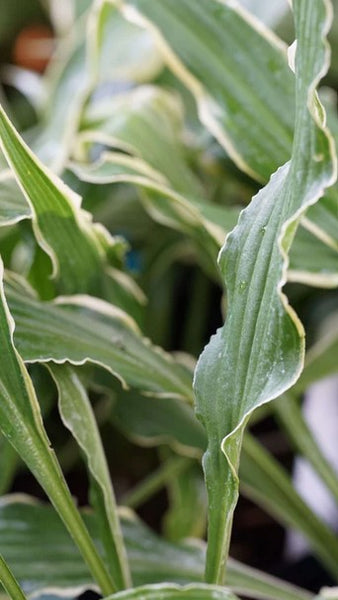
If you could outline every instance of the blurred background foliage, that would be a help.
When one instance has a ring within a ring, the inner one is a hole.
[[[192,96],[165,66],[155,46],[145,39],[130,55],[123,43],[133,38],[129,31],[109,30],[109,18],[102,30],[100,57],[93,75],[86,64],[84,47],[90,0],[0,0],[0,98],[17,128],[46,163],[51,165],[73,189],[83,197],[83,206],[120,241],[119,251],[112,256],[112,267],[134,281],[135,289],[113,299],[134,317],[147,337],[167,350],[175,352],[187,369],[192,369],[193,361],[222,320],[226,307],[215,264],[217,245],[208,253],[201,250],[203,240],[178,227],[170,227],[171,217],[163,211],[156,215],[156,192],[146,191],[128,183],[93,184],[82,181],[69,162],[89,156],[92,161],[113,145],[98,136],[92,141],[85,135],[93,129],[111,135],[121,153],[127,155],[131,143],[145,145],[145,161],[161,173],[161,150],[144,142],[142,127],[155,128],[163,133],[172,157],[165,175],[177,192],[200,195],[217,224],[217,208],[228,207],[229,229],[236,221],[238,209],[246,205],[259,188],[259,184],[238,169],[215,140],[200,124]],[[174,404],[169,410],[162,401],[139,397],[136,392],[123,392],[112,377],[98,368],[86,367],[81,370],[84,379],[95,381],[90,393],[102,434],[118,500],[135,508],[150,526],[175,542],[191,536],[205,537],[206,501],[198,453],[171,440],[170,423],[176,419]],[[241,499],[236,513],[231,554],[236,558],[314,589],[332,581],[310,554],[299,564],[288,564],[284,556],[285,528],[267,511],[252,501],[249,490]],[[28,220],[0,229],[0,247],[6,266],[27,277],[43,300],[56,296],[55,284],[49,277],[51,269],[50,261],[37,245]],[[55,390],[44,369],[36,364],[30,371],[44,404],[46,424],[72,491],[82,505],[88,502],[86,474],[76,445],[61,425],[55,406]],[[338,309],[337,289],[324,290],[297,283],[288,283],[287,295],[307,328],[309,344],[317,335],[318,325],[324,316]],[[258,440],[291,472],[294,456],[293,447],[273,416],[265,412],[251,428]],[[17,490],[41,496],[41,491],[9,447],[3,442],[0,485],[2,493]],[[245,0],[242,5],[251,10],[289,44],[293,39],[292,19],[283,0],[272,2]],[[338,18],[336,14],[330,36],[332,64],[324,83],[331,88],[326,94],[332,111],[336,111],[336,93],[338,89]],[[145,85],[151,85],[148,96],[133,97],[132,92]],[[90,77],[96,79],[93,93],[87,93]],[[137,113],[147,104],[151,115]],[[125,96],[120,106],[115,100],[122,92]],[[119,71],[119,61],[124,61],[124,72]]]

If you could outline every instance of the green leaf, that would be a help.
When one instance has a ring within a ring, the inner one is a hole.
[[[288,66],[285,44],[260,22],[254,19],[237,4],[218,0],[182,1],[178,7],[167,0],[157,0],[155,9],[151,0],[110,0],[120,6],[126,17],[132,22],[144,27],[152,33],[165,60],[174,73],[194,95],[198,106],[200,120],[226,150],[239,168],[261,181],[266,181],[274,170],[289,159],[292,147],[295,106],[294,95],[294,77]],[[321,252],[326,267],[322,271],[309,263],[307,252],[295,236],[295,248],[291,257],[292,279],[311,285],[333,287],[337,286],[337,243],[331,251],[318,244],[318,250],[313,248],[312,255]],[[317,236],[331,247],[330,240],[333,231],[337,242],[337,190],[333,191],[327,199],[320,200],[317,205],[309,210],[306,220],[314,236],[312,244],[317,243]],[[333,193],[335,201],[329,200]],[[331,202],[332,211],[327,209]],[[255,10],[259,7],[255,1]]]
[[[100,185],[111,183],[130,183],[140,188],[140,199],[145,209],[154,220],[166,226],[182,232],[195,241],[202,255],[206,255],[212,263],[226,235],[236,224],[241,209],[234,207],[223,207],[209,203],[198,197],[179,194],[161,182],[161,173],[150,171],[150,166],[139,159],[114,152],[103,152],[99,160],[91,164],[72,162],[70,167],[80,180]],[[332,236],[332,229],[338,228],[337,214],[337,202],[322,197],[320,209],[313,215],[308,209],[306,219],[303,218],[292,245],[290,255],[290,263],[287,275],[288,281],[298,282],[317,287],[331,288],[338,286],[338,243]]]
[[[142,338],[135,323],[126,313],[99,299],[86,296],[67,297],[54,302],[42,302],[29,295],[19,279],[12,277],[6,288],[6,293],[16,325],[15,342],[21,354],[26,362],[54,362],[61,363],[68,361],[73,364],[83,364],[89,361],[104,367],[119,379],[123,385],[130,385],[159,396],[178,397],[192,402],[191,379],[185,371],[171,356],[160,349],[152,346],[148,340]]]
[[[18,583],[11,572],[1,554],[0,555],[0,581],[4,587],[7,593],[12,600],[26,600],[26,597]]]
[[[287,65],[286,48],[282,42],[261,24],[254,20],[237,5],[231,2],[201,0],[197,3],[192,0],[184,0],[174,7],[170,0],[158,0],[155,7],[150,0],[133,0],[124,2],[116,0],[127,18],[152,32],[167,64],[195,96],[198,106],[200,119],[226,150],[239,167],[260,180],[265,180],[279,166],[288,159],[292,140],[294,116],[294,78]]]
[[[100,160],[91,165],[84,163],[71,163],[70,167],[81,180],[97,184],[118,183],[131,183],[141,189],[140,198],[144,207],[154,220],[166,226],[182,232],[192,238],[200,250],[202,256],[206,256],[214,271],[215,259],[224,236],[236,223],[239,212],[238,208],[217,207],[209,204],[199,197],[183,196],[161,182],[161,174],[152,171],[150,166],[139,159],[116,153],[106,152],[101,155]]]
[[[5,297],[2,283],[3,267],[1,262],[0,269],[0,278],[1,282],[0,293],[0,346],[1,350],[0,371],[0,427],[3,434],[10,442],[30,469],[49,497],[77,543],[85,560],[104,593],[108,594],[116,589],[113,584],[94,546],[86,528],[74,504],[58,463],[52,449],[43,425],[40,409],[32,382],[28,374],[22,359],[17,351],[13,341],[14,323],[9,311]]]
[[[85,389],[77,375],[70,366],[50,364],[48,368],[57,386],[59,409],[63,423],[69,429],[76,440],[85,456],[93,483],[92,498],[100,526],[102,538],[110,571],[118,589],[124,589],[131,586],[130,574],[119,521],[114,493],[106,460],[99,432],[93,411]]]
[[[317,201],[336,176],[332,140],[324,129],[314,87],[327,68],[328,52],[324,37],[329,25],[327,5],[318,1],[310,15],[303,0],[294,2],[297,43],[296,64],[296,100],[297,108],[294,139],[291,161],[280,168],[241,214],[237,226],[228,237],[220,255],[219,264],[227,288],[228,312],[225,324],[211,340],[199,359],[195,376],[196,410],[207,431],[209,446],[204,458],[204,466],[210,506],[206,581],[222,583],[231,529],[232,514],[237,501],[238,487],[237,473],[242,433],[247,419],[255,408],[277,397],[293,385],[302,371],[304,358],[304,332],[301,324],[281,291],[286,279],[287,254],[300,218],[306,209]]]
[[[213,600],[217,597],[217,600],[236,600],[235,596],[223,587],[217,586],[211,586],[204,584],[193,584],[183,587],[172,584],[161,584],[145,586],[110,596],[110,600],[183,600],[187,599],[196,600]]]
[[[325,377],[337,373],[338,368],[336,359],[338,350],[338,316],[335,311],[322,321],[320,333],[318,338],[314,344],[310,347],[307,353],[304,369],[301,377],[295,387],[295,393],[301,394],[312,384]]]
[[[93,106],[88,108],[85,114],[85,128],[79,133],[79,141],[81,145],[96,142],[125,150],[140,158],[156,172],[161,174],[163,182],[167,182],[178,193],[197,196],[201,195],[201,185],[187,163],[182,141],[183,119],[183,112],[182,107],[177,96],[156,86],[144,85],[105,101],[96,101]],[[146,137],[147,143],[143,143]]]
[[[53,267],[53,276],[58,279],[59,291],[66,293],[94,291],[98,294],[103,293],[104,266],[106,266],[105,245],[113,245],[113,241],[108,233],[103,227],[92,224],[90,214],[80,208],[81,199],[65,185],[38,160],[19,136],[0,106],[0,144],[28,203],[33,216],[33,227],[38,243],[51,259]]]
[[[293,397],[291,393],[288,393],[279,400],[275,402],[273,408],[276,415],[296,451],[305,457],[314,468],[318,476],[324,482],[338,503],[338,476],[334,468],[320,449],[318,444],[304,418],[299,402]]]
[[[169,507],[164,517],[163,524],[163,529],[165,537],[172,541],[179,541],[191,537],[203,538],[206,530],[206,493],[201,468],[195,461],[190,461],[190,464],[183,470],[173,474],[167,477],[166,485]],[[166,455],[168,450],[163,449],[162,454]]]
[[[0,226],[5,226],[10,225],[31,217],[31,212],[29,206],[17,185],[12,175],[9,171],[1,172],[0,179]]]
[[[244,439],[240,467],[241,490],[253,501],[260,505],[280,523],[295,528],[304,535],[319,558],[336,577],[337,571],[332,556],[337,556],[338,542],[326,525],[313,513],[295,490],[289,476],[271,455],[265,450],[246,432]],[[142,446],[156,446],[160,443],[168,444],[176,452],[185,456],[200,457],[206,446],[207,441],[204,429],[194,416],[191,408],[181,403],[176,403],[172,407],[173,401],[168,398],[157,407],[157,399],[139,397],[129,393],[116,397],[112,418],[115,425],[136,443]],[[316,465],[325,461],[317,447]],[[302,448],[308,452],[309,432],[305,432],[306,447],[301,443]],[[333,488],[336,484],[336,476],[329,485]],[[329,553],[325,539],[330,539],[330,549]],[[284,397],[277,401],[282,405]],[[164,487],[164,481],[160,480],[160,486]]]
[[[79,586],[92,587],[91,577],[76,548],[54,512],[49,506],[39,504],[26,496],[7,496],[0,501],[0,551],[6,554],[9,563],[26,592],[30,593],[50,587],[67,588],[75,588]],[[160,538],[128,511],[122,511],[121,516],[122,526],[131,566],[133,579],[137,586],[166,581],[182,584],[201,582],[203,573],[204,543],[174,545]],[[244,594],[249,597],[270,600],[309,600],[310,596],[307,592],[232,560],[229,562],[228,585],[235,593]],[[84,519],[92,535],[96,533],[94,516],[85,513]],[[27,557],[27,545],[31,551]],[[73,597],[78,595],[75,589]],[[53,538],[53,546],[49,543]]]
[[[288,527],[296,528],[303,533],[316,553],[335,578],[338,576],[338,543],[337,538],[330,528],[319,519],[296,492],[292,482],[286,472],[270,454],[250,435],[246,434],[243,443],[243,451],[240,466],[241,491],[272,515],[280,522]]]
[[[70,154],[85,104],[95,86],[106,81],[115,81],[119,87],[122,83],[148,81],[158,73],[162,66],[162,61],[148,32],[126,21],[113,6],[106,2],[90,2],[91,7],[81,18],[75,21],[67,35],[61,37],[54,58],[49,68],[45,93],[46,101],[43,112],[43,127],[40,134],[34,139],[33,148],[42,160],[56,171],[61,172]]]
[[[144,397],[140,397],[135,391],[118,394],[114,400],[112,419],[116,426],[128,437],[138,444],[146,446],[152,446],[160,444],[168,444],[178,453],[200,459],[202,451],[206,446],[205,433],[201,425],[196,419],[191,407],[179,400]]]

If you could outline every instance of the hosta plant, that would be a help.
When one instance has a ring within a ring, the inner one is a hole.
[[[101,0],[86,2],[50,0],[45,9],[55,31],[57,50],[33,94],[24,72],[6,72],[35,115],[35,126],[20,132],[20,114],[5,95],[0,112],[0,249],[2,254],[0,300],[0,446],[0,581],[10,598],[76,597],[89,589],[116,600],[234,600],[241,597],[276,600],[310,600],[310,593],[229,558],[233,516],[240,490],[283,525],[299,530],[332,579],[338,579],[338,539],[298,494],[287,472],[249,431],[251,425],[273,412],[291,439],[296,453],[306,457],[337,501],[338,479],[304,419],[300,399],[312,384],[337,371],[338,328],[334,291],[338,283],[338,198],[335,138],[338,131],[334,90],[320,90],[330,66],[329,34],[333,13],[329,0],[292,0],[292,10],[282,2],[236,2],[232,0]],[[138,445],[158,447],[159,466],[117,503],[108,465],[119,462],[118,444],[102,441],[101,432],[107,430]],[[131,510],[164,486],[170,503],[163,520],[163,535],[155,534]],[[318,299],[315,290],[323,289],[325,318],[312,320],[310,342],[288,294],[298,303],[304,289]],[[67,469],[80,455],[87,467],[89,509],[80,511],[68,487]],[[48,502],[10,492],[13,479],[24,462],[45,492]],[[223,291],[224,322],[203,349],[210,316],[210,289]],[[272,30],[293,18],[295,41],[288,46]],[[68,438],[60,444],[54,442],[55,403]],[[194,276],[181,300],[176,273],[186,273],[187,264]],[[317,598],[335,597],[335,590],[325,588]]]

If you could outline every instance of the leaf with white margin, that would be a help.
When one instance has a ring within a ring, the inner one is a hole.
[[[58,402],[59,410],[63,423],[71,432],[84,454],[92,481],[91,490],[91,495],[96,517],[100,525],[101,538],[104,546],[110,571],[118,589],[124,589],[131,586],[131,582],[128,563],[118,516],[114,492],[112,486],[108,467],[99,431],[91,405],[85,389],[73,368],[66,364],[62,365],[49,364],[48,367],[58,389]]]
[[[238,4],[232,1],[201,0],[197,3],[193,0],[183,0],[174,4],[169,0],[157,0],[155,4],[150,0],[112,0],[130,21],[149,30],[152,34],[168,65],[194,95],[198,106],[200,119],[226,150],[239,167],[252,176],[264,181],[279,166],[288,159],[292,139],[294,116],[294,78],[287,65],[286,56],[286,45]]]
[[[14,336],[19,352],[27,362],[51,362],[62,363],[67,361],[73,364],[95,363],[107,369],[119,379],[124,386],[130,385],[154,395],[182,398],[192,403],[191,379],[184,369],[168,354],[159,348],[152,346],[148,339],[142,338],[137,326],[131,317],[121,310],[99,299],[87,296],[78,296],[61,298],[53,302],[42,302],[30,294],[20,278],[7,275],[6,296],[16,324]]]
[[[148,32],[124,19],[112,4],[107,0],[97,0],[93,4],[88,23],[87,37],[88,61],[92,84],[113,81],[120,82],[128,82],[141,83],[153,80],[163,68],[163,62],[152,37]]]
[[[266,25],[273,28],[279,23],[288,11],[289,9],[287,0],[239,0],[239,3],[246,9]]]
[[[295,107],[294,90],[294,77],[287,63],[286,48],[283,42],[259,21],[233,0],[183,0],[175,6],[170,0],[157,0],[156,5],[150,0],[110,0],[120,7],[126,18],[150,31],[153,35],[170,69],[194,95],[198,106],[200,120],[226,150],[239,168],[260,181],[265,182],[274,170],[289,159],[291,153]],[[300,260],[292,271],[292,279],[312,285],[330,287],[337,286],[337,232],[338,228],[337,193],[335,188],[328,193],[334,198],[332,211],[329,206],[333,200],[324,198],[308,211],[304,225],[319,239],[334,249],[325,253],[319,244],[323,259],[329,259],[330,267],[322,273],[301,268]],[[295,260],[299,252],[302,256],[301,248],[294,248]],[[336,241],[332,247],[332,235]],[[297,236],[294,242],[298,247]]]
[[[61,290],[67,293],[95,290],[99,289],[102,285],[100,281],[102,272],[103,252],[90,219],[90,215],[80,208],[80,198],[65,185],[37,159],[16,131],[2,108],[0,106],[0,144],[9,164],[13,170],[18,183],[28,203],[33,215],[33,227],[38,243],[51,259],[54,271],[53,275],[59,279]]]
[[[71,162],[69,166],[80,180],[98,185],[113,183],[130,183],[140,188],[140,199],[145,209],[154,220],[166,226],[182,232],[195,240],[202,254],[207,254],[213,263],[226,234],[235,226],[241,209],[234,206],[229,207],[212,204],[198,197],[179,194],[162,181],[161,173],[152,170],[150,166],[141,159],[114,152],[103,152],[99,160],[93,163]],[[315,215],[309,212],[302,220],[302,226],[298,230],[290,252],[290,263],[287,276],[288,281],[304,283],[313,287],[333,288],[338,286],[338,243],[332,235],[338,225],[336,203],[334,199],[322,198],[322,203]]]
[[[70,167],[81,180],[101,185],[103,184],[123,182],[132,184],[140,188],[140,199],[145,209],[155,221],[174,229],[182,232],[192,238],[200,249],[202,255],[206,255],[214,266],[216,256],[225,234],[232,229],[237,221],[239,209],[235,207],[222,207],[209,204],[199,197],[185,196],[175,191],[167,184],[161,180],[161,174],[152,172],[150,166],[139,159],[132,157],[128,157],[121,153],[104,152],[98,162],[90,165],[83,163],[71,163]]]
[[[149,33],[123,19],[116,9],[106,2],[92,2],[90,9],[76,21],[66,37],[61,37],[57,50],[44,79],[46,101],[44,106],[41,133],[33,142],[34,150],[42,160],[57,172],[61,172],[70,154],[75,134],[78,129],[84,105],[90,94],[98,84],[108,81],[113,82],[118,89],[124,88],[130,82],[149,81],[162,69],[162,60],[158,53]]]
[[[296,382],[302,370],[304,361],[304,329],[281,290],[286,280],[287,255],[300,218],[306,209],[317,201],[335,180],[336,174],[333,143],[322,123],[322,115],[314,89],[327,68],[328,52],[325,36],[330,24],[329,4],[323,0],[316,2],[310,14],[305,0],[295,0],[294,5],[297,43],[296,64],[296,99],[297,109],[293,147],[291,161],[281,167],[241,214],[238,224],[228,237],[219,257],[220,268],[227,288],[228,310],[226,322],[205,348],[198,362],[195,374],[196,412],[207,430],[208,448],[203,461],[209,498],[209,518],[206,581],[219,583],[223,580],[233,514],[238,495],[238,478],[237,474],[243,431],[248,418],[255,408],[279,396]]]
[[[303,535],[320,560],[333,575],[337,576],[338,552],[337,539],[330,529],[306,504],[294,488],[289,475],[281,466],[247,431],[244,437],[240,466],[240,478],[241,488],[249,498],[260,506],[281,524],[293,527]],[[128,393],[116,398],[112,415],[112,421],[128,438],[138,445],[148,447],[167,444],[179,455],[200,458],[205,450],[207,443],[205,431],[194,416],[192,409],[181,402],[175,402],[170,399],[139,398],[135,393]],[[306,436],[306,446],[302,445],[304,456],[311,460],[312,448],[317,448],[316,465],[325,461],[303,419],[300,413],[297,420],[301,422],[302,434]],[[336,477],[334,477],[330,485],[335,486]],[[283,403],[283,398],[277,401]]]
[[[93,588],[91,577],[74,544],[50,506],[40,504],[31,497],[20,495],[11,495],[0,499],[0,551],[6,554],[9,564],[26,592],[37,597],[47,588],[51,586],[58,588],[60,597],[68,592],[70,598],[77,598],[79,586],[83,589]],[[134,582],[138,586],[165,581],[183,584],[202,581],[205,552],[205,544],[199,540],[189,544],[172,544],[155,534],[129,510],[121,509],[120,515]],[[234,592],[253,598],[265,600],[311,600],[309,593],[234,560],[230,558],[228,573],[227,584]],[[94,538],[97,534],[93,515],[87,513],[83,515],[88,528]],[[31,550],[27,557],[28,543]]]
[[[174,584],[163,583],[159,584],[155,584],[132,589],[110,596],[108,600],[189,600],[236,600],[236,597],[228,590],[223,587],[204,584],[192,584],[182,587]]]
[[[96,295],[111,298],[115,287],[117,291],[116,297],[122,297],[122,303],[129,307],[128,301],[135,303],[140,302],[133,290],[121,285],[117,278],[110,275],[107,253],[120,253],[119,241],[114,239],[101,224],[93,224],[91,215],[81,208],[81,198],[68,187],[35,156],[16,131],[0,106],[0,145],[15,175],[18,184],[26,198],[33,221],[33,227],[37,242],[50,258],[53,266],[53,276],[56,280],[59,293],[70,293],[92,292]]]
[[[122,149],[141,159],[151,167],[155,172],[160,173],[164,183],[168,183],[177,193],[198,196],[202,195],[202,186],[188,164],[183,145],[183,109],[178,96],[157,86],[148,84],[137,87],[125,93],[119,94],[112,98],[101,100],[92,100],[84,114],[84,124],[78,136],[78,145],[98,143]]]
[[[2,281],[3,277],[3,266],[1,261],[0,266],[0,347],[1,351],[0,370],[0,427],[3,434],[25,462],[52,502],[80,549],[83,557],[104,593],[111,593],[116,589],[99,556],[78,511],[75,506],[59,465],[52,449],[43,424],[39,405],[34,388],[23,361],[14,344],[13,337],[15,326],[5,298]]]

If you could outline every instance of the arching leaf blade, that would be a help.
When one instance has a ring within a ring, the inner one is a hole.
[[[209,445],[203,461],[209,497],[209,538],[206,573],[208,582],[221,582],[228,548],[231,517],[236,500],[238,485],[237,472],[242,431],[248,417],[255,408],[277,397],[296,382],[303,368],[304,354],[304,332],[300,322],[281,291],[286,279],[287,254],[301,215],[323,195],[325,189],[334,182],[336,175],[333,144],[318,115],[314,88],[327,66],[327,49],[325,38],[329,21],[327,2],[316,2],[316,14],[307,12],[303,0],[294,1],[297,43],[296,66],[296,86],[297,108],[292,160],[281,167],[241,214],[238,224],[228,237],[221,251],[219,261],[228,296],[228,312],[225,324],[211,340],[199,359],[195,375],[196,411],[206,428]]]

